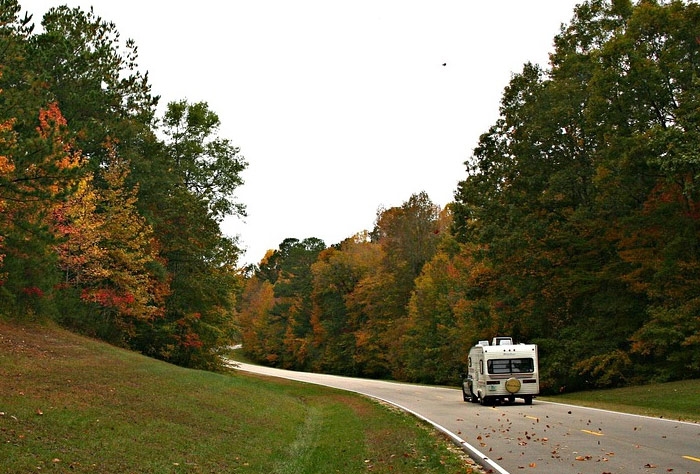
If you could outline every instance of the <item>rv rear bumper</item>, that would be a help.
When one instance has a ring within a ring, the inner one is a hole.
[[[514,393],[508,392],[503,384],[504,383],[492,384],[487,383],[485,387],[484,396],[495,397],[507,397],[512,396],[516,397],[523,396],[534,396],[539,394],[539,384],[522,384],[521,389]]]

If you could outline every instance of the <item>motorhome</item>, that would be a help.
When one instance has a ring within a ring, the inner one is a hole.
[[[468,372],[462,377],[462,390],[464,400],[485,405],[503,401],[514,403],[516,398],[522,398],[525,404],[532,404],[532,400],[539,392],[538,350],[536,344],[514,344],[511,337],[495,337],[490,344],[487,340],[480,341],[470,349],[468,357]]]

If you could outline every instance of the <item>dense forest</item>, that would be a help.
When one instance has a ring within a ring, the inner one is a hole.
[[[244,349],[251,358],[274,366],[430,383],[455,383],[463,369],[469,345],[500,334],[539,344],[543,389],[551,392],[700,377],[700,7],[695,2],[617,1],[592,0],[581,4],[555,38],[548,69],[527,63],[503,91],[499,119],[482,137],[466,165],[466,176],[458,183],[454,201],[441,210],[423,192],[410,197],[401,207],[379,210],[373,231],[360,233],[328,248],[319,239],[288,239],[249,272],[238,306],[238,324]]]
[[[182,365],[215,369],[220,363],[215,351],[232,339],[236,291],[243,283],[236,265],[239,253],[236,240],[223,235],[219,225],[224,216],[246,212],[233,196],[246,163],[237,147],[218,135],[219,119],[206,103],[172,102],[160,118],[156,114],[158,99],[152,92],[147,75],[138,71],[136,44],[121,40],[115,25],[92,13],[65,7],[52,8],[43,18],[41,33],[34,33],[34,21],[15,0],[0,0],[0,316],[38,320],[51,318],[68,327]]]
[[[245,214],[245,206],[234,198],[246,163],[238,147],[219,135],[219,118],[206,103],[172,102],[158,115],[158,97],[139,68],[136,44],[121,39],[115,25],[79,8],[55,7],[44,16],[40,33],[16,0],[0,0],[0,317],[55,320],[64,326],[180,365],[212,369],[219,367],[219,349],[240,340],[248,357],[272,366],[431,383],[456,383],[469,347],[476,341],[500,334],[539,344],[543,389],[557,392],[700,376],[700,5],[685,1],[590,0],[580,5],[555,38],[548,68],[527,64],[512,77],[501,98],[500,116],[467,159],[465,177],[455,177],[455,200],[441,209],[423,192],[412,195],[401,206],[378,210],[374,227],[329,246],[318,238],[286,239],[257,265],[240,269],[238,241],[223,234],[220,225],[225,216]]]

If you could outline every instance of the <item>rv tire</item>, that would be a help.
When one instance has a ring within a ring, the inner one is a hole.
[[[471,401],[471,397],[466,393],[464,386],[462,386],[463,401],[467,402]]]
[[[532,405],[532,396],[525,396],[524,399],[525,404],[528,405]]]
[[[510,404],[513,404],[515,401],[515,396],[508,396],[507,399]]]

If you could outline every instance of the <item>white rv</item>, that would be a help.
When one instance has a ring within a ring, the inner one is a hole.
[[[489,345],[489,341],[480,341],[470,349],[468,360],[468,373],[463,375],[462,384],[463,397],[465,401],[479,402],[483,405],[506,400],[512,404],[516,398],[522,398],[527,405],[531,404],[533,397],[539,394],[538,350],[536,344],[514,344],[511,337],[495,337]]]

